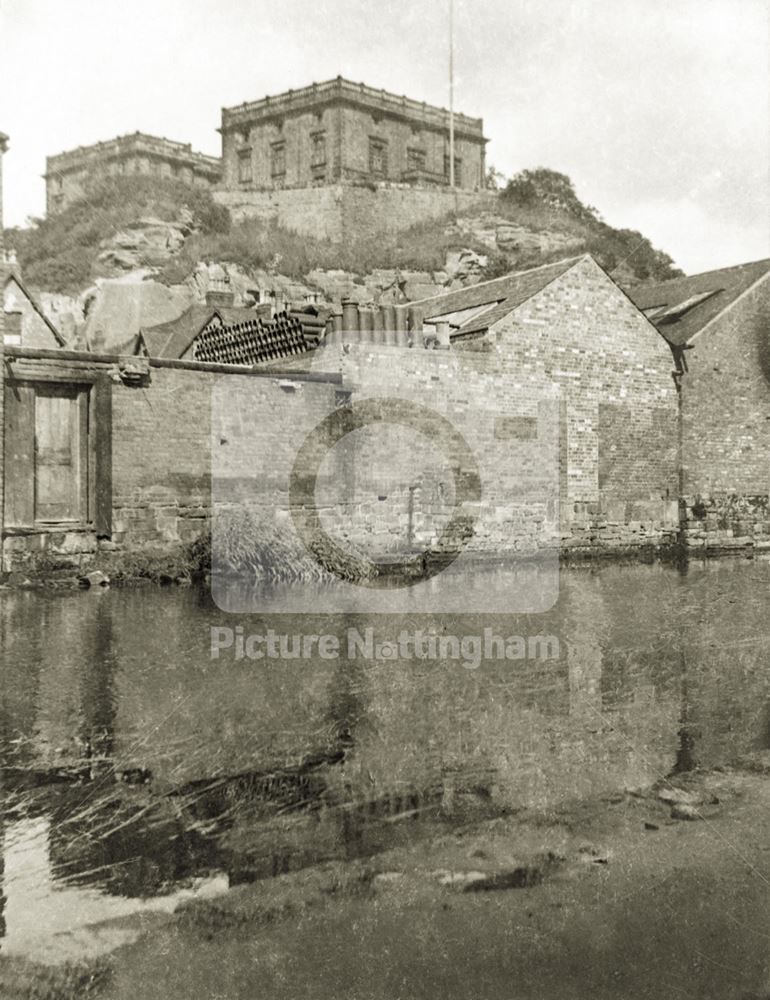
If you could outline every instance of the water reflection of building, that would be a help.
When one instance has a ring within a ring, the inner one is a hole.
[[[148,767],[155,780],[140,796],[199,778],[286,766],[311,754],[341,752],[320,775],[312,794],[326,782],[332,806],[351,798],[403,810],[414,795],[423,803],[450,783],[486,796],[494,805],[549,804],[568,797],[642,784],[681,766],[684,732],[691,761],[708,766],[767,743],[769,692],[764,664],[770,651],[763,602],[770,566],[725,563],[681,577],[668,567],[605,567],[599,572],[562,572],[560,601],[550,612],[527,618],[484,618],[496,632],[557,635],[562,655],[551,661],[486,662],[473,672],[454,662],[278,662],[261,667],[252,662],[211,664],[205,640],[217,613],[194,592],[120,592],[50,597],[28,594],[2,594],[4,684],[0,690],[0,764],[41,772],[55,764],[81,766],[93,781],[60,797],[50,838],[51,860],[58,874],[78,881],[97,869],[96,881],[119,895],[152,891],[207,862],[209,847],[159,812],[135,823],[129,801],[98,770],[112,754],[120,767]],[[316,848],[328,853],[347,836],[354,849],[356,836],[329,816],[326,826],[308,818],[269,828],[275,846],[283,842],[293,858],[311,857]],[[452,631],[479,634],[478,617],[455,618]],[[392,638],[393,623],[379,623],[379,638]],[[89,802],[85,818],[65,821]],[[440,631],[446,622],[437,616],[431,626]],[[341,635],[351,622],[339,619]]]

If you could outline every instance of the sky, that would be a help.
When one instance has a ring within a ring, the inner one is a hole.
[[[487,162],[507,176],[541,165],[570,175],[582,200],[597,207],[608,223],[640,231],[690,273],[770,256],[770,0],[455,0],[455,109],[482,118],[489,142]],[[0,128],[12,140],[4,164],[5,225],[21,225],[44,212],[45,155],[137,130],[193,143],[202,152],[218,154],[221,108],[339,75],[442,106],[448,106],[448,0],[99,0],[0,0]]]

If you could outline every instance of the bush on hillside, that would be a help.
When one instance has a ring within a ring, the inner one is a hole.
[[[590,206],[584,205],[578,197],[571,179],[565,174],[546,168],[541,167],[535,169],[521,171],[509,180],[502,192],[502,199],[521,206],[543,205],[560,210],[576,218],[588,221],[597,219],[597,211]]]
[[[94,277],[93,269],[102,241],[145,216],[151,215],[165,221],[177,221],[185,208],[191,211],[194,225],[207,234],[224,233],[230,228],[230,217],[226,209],[216,203],[208,190],[187,185],[177,180],[138,175],[105,179],[88,186],[86,197],[47,219],[31,219],[29,228],[16,228],[6,232],[6,245],[15,249],[26,280],[31,285],[55,292],[78,292],[88,285]]]

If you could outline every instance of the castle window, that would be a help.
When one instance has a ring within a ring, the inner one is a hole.
[[[238,177],[239,183],[250,183],[252,180],[252,160],[250,147],[238,150]]]
[[[426,167],[426,154],[424,150],[415,148],[407,148],[407,169],[411,171],[424,171]]]
[[[383,177],[387,175],[387,141],[377,138],[369,138],[369,171],[371,175]]]
[[[326,136],[324,132],[319,132],[311,135],[311,167],[319,167],[326,164]]]
[[[461,186],[462,166],[462,161],[460,157],[455,156],[454,161],[454,181],[456,186]],[[450,158],[448,154],[444,154],[444,175],[448,182],[450,178]]]
[[[271,162],[271,176],[275,178],[285,176],[286,170],[286,150],[284,142],[272,144],[270,152]]]

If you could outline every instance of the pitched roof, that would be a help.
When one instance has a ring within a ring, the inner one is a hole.
[[[100,285],[86,320],[84,328],[84,337],[89,350],[96,350],[109,353],[134,353],[141,328],[176,319],[189,303],[189,293],[176,291],[154,281],[130,282],[116,280],[104,282]]]
[[[140,337],[150,356],[158,358],[182,358],[205,327],[210,323],[213,318],[218,317],[222,325],[227,326],[253,319],[256,313],[253,308],[226,306],[195,304],[174,319],[161,323],[142,327]]]
[[[770,272],[770,258],[727,268],[668,280],[663,282],[633,286],[626,290],[629,297],[669,342],[676,346],[684,345],[757,281]]]
[[[424,320],[434,322],[440,319],[446,319],[456,326],[455,334],[475,333],[484,331],[515,308],[535,295],[551,282],[573,267],[583,256],[578,256],[469,286],[413,303],[422,308]]]
[[[57,328],[52,323],[43,310],[37,299],[23,283],[17,271],[11,268],[5,273],[2,284],[4,289],[12,280],[14,282],[49,329],[58,345],[63,347],[65,343],[64,338]]]

